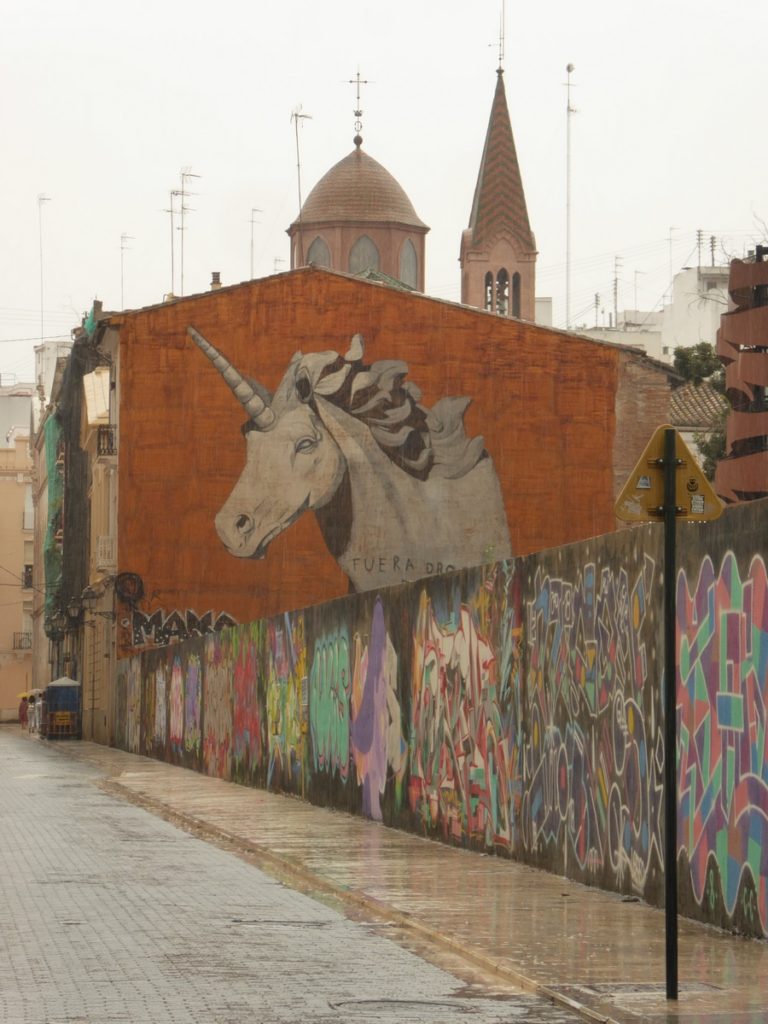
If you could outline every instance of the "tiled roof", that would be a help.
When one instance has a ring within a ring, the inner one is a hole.
[[[719,415],[728,408],[728,402],[711,385],[704,381],[697,385],[690,381],[673,390],[670,406],[671,425],[678,427],[697,427],[703,430],[710,429]]]
[[[500,68],[498,76],[480,168],[469,222],[474,247],[494,240],[505,229],[511,234],[525,252],[535,252],[536,245],[530,226],[503,82],[503,74]]]
[[[312,190],[302,207],[301,215],[303,223],[374,222],[398,223],[425,230],[426,226],[418,217],[407,195],[393,176],[380,164],[357,146],[352,152],[328,171]]]

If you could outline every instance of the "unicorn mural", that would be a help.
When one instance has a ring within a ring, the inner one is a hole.
[[[314,510],[328,549],[349,578],[353,590],[360,591],[509,557],[511,552],[506,516],[497,473],[481,437],[467,438],[462,419],[471,399],[446,396],[429,409],[420,404],[420,390],[405,378],[409,368],[400,360],[381,360],[365,366],[363,337],[356,333],[344,357],[333,351],[294,355],[274,396],[262,385],[246,378],[192,326],[187,332],[220,373],[249,416],[243,430],[247,445],[246,468],[215,520],[218,535],[231,554],[244,558],[264,558],[270,542],[308,510]]]

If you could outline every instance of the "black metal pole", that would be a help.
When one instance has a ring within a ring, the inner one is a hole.
[[[665,877],[666,969],[666,996],[668,1000],[678,1000],[677,858],[676,678],[677,674],[676,629],[676,502],[675,498],[677,462],[676,455],[676,431],[668,428],[665,432],[664,461],[664,599],[665,677],[664,700],[664,786],[665,832],[664,867]]]

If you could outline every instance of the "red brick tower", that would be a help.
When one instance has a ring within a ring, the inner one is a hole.
[[[530,321],[535,320],[535,283],[536,243],[530,226],[503,82],[503,70],[500,66],[468,227],[462,234],[460,255],[461,275],[461,301],[466,304]]]

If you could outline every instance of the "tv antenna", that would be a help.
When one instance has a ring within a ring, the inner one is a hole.
[[[130,249],[126,242],[134,240],[134,236],[131,236],[126,233],[122,233],[120,241],[120,258],[121,280],[121,309],[125,309],[124,294],[124,255],[125,251]]]
[[[571,123],[572,115],[577,112],[571,101],[571,75],[576,68],[571,62],[566,65],[567,79],[566,85],[567,93],[566,153],[566,330],[570,330],[571,324],[570,308],[571,292]]]
[[[170,230],[171,234],[170,238],[171,244],[170,250],[171,264],[171,283],[170,296],[174,297],[175,279],[175,222],[174,218],[176,213],[175,206],[175,201],[177,197],[181,195],[180,190],[170,190],[169,195],[169,206],[164,212],[168,213],[170,217]]]
[[[264,212],[258,208],[251,208],[250,227],[250,280],[253,280],[254,276],[254,224],[259,223],[254,217],[255,213]]]
[[[39,241],[40,281],[40,332],[41,344],[44,339],[44,272],[43,249],[42,212],[44,203],[51,201],[49,196],[41,193],[37,195],[38,211]]]
[[[302,105],[300,104],[291,112],[291,119],[294,124],[295,131],[297,166],[297,183],[299,208],[298,223],[298,261],[295,265],[304,266],[303,240],[302,231],[302,204],[301,181],[301,169],[299,139],[299,122],[306,119],[312,119],[312,116],[302,112]],[[292,265],[293,263],[293,253],[292,255]]]
[[[184,296],[184,239],[185,223],[184,225],[185,214],[189,212],[194,212],[192,208],[186,206],[185,200],[187,196],[196,194],[188,191],[186,186],[188,181],[193,178],[199,179],[200,175],[192,173],[190,166],[181,169],[180,173],[181,187],[177,194],[180,196],[180,225],[179,229],[181,233],[180,250],[180,295]]]

